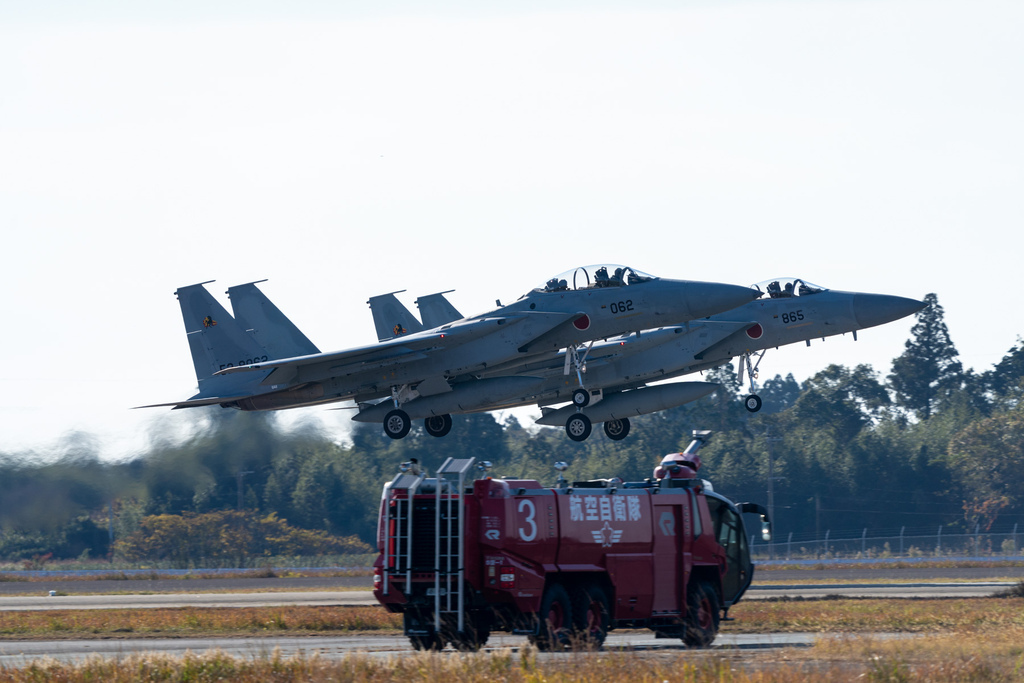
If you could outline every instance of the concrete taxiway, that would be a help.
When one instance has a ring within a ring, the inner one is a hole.
[[[34,595],[0,596],[0,611],[85,609],[133,609],[199,607],[341,606],[378,605],[370,591],[311,591],[232,593],[176,593],[113,595]],[[987,597],[1016,586],[1014,582],[991,581],[986,582],[906,583],[796,584],[761,586],[752,587],[743,598],[751,600],[785,597],[810,599],[834,595],[850,598],[954,598]]]

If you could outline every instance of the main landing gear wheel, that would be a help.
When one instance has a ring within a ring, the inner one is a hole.
[[[425,431],[430,435],[436,437],[442,437],[448,434],[452,427],[452,417],[448,414],[437,416],[432,416],[425,419],[424,424]]]
[[[590,394],[586,389],[578,388],[573,391],[572,398],[573,405],[580,409],[590,404]]]
[[[577,413],[570,416],[567,421],[565,427],[567,433],[570,439],[577,442],[581,442],[585,440],[590,436],[592,429],[592,425],[590,420],[584,413]]]
[[[391,411],[385,416],[383,424],[385,434],[392,439],[400,439],[405,437],[409,432],[411,428],[411,421],[407,413],[399,408]]]
[[[607,420],[603,426],[604,431],[607,437],[614,441],[618,441],[624,439],[628,434],[630,430],[630,421],[626,418]]]
[[[762,406],[762,400],[757,394],[751,394],[746,397],[744,401],[744,405],[749,412],[754,413],[758,412]]]

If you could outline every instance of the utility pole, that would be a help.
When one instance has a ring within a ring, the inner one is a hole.
[[[255,473],[252,471],[247,471],[239,470],[236,475],[237,483],[237,510],[240,511],[243,509],[243,477],[246,475]]]

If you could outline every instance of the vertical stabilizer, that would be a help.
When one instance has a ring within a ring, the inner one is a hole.
[[[424,328],[420,321],[394,296],[401,291],[372,297],[368,301],[373,317],[377,335],[379,341],[383,341],[407,334],[421,332]]]
[[[269,354],[257,344],[253,337],[247,334],[219,302],[200,283],[178,289],[175,293],[180,305],[197,378],[202,392],[202,383],[216,372],[224,368],[267,361]]]
[[[415,302],[420,311],[421,318],[426,329],[431,329],[459,320],[464,317],[443,295],[455,290],[446,290],[448,291],[428,295],[418,298]]]
[[[227,292],[230,299],[235,319],[241,328],[249,333],[260,346],[264,348],[271,359],[289,358],[319,353],[319,349],[279,310],[253,282],[229,288]]]

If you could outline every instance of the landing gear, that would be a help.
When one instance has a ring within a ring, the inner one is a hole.
[[[393,439],[400,439],[405,437],[409,432],[411,428],[411,421],[408,415],[405,411],[396,408],[388,413],[384,419],[383,426],[386,435]]]
[[[572,398],[573,405],[578,408],[586,407],[590,402],[590,394],[585,388],[578,388],[573,391]]]
[[[424,424],[425,431],[430,435],[436,437],[442,437],[448,434],[452,427],[452,417],[448,414],[437,416],[432,416],[425,419]]]
[[[744,399],[744,405],[747,410],[752,413],[758,412],[762,406],[762,399],[757,395],[756,382],[758,375],[758,366],[766,351],[762,350],[757,356],[756,362],[751,364],[751,353],[744,354],[740,357],[739,370],[739,382],[741,386],[744,381],[744,369],[749,377],[750,394]]]
[[[570,416],[566,422],[565,429],[570,439],[577,442],[581,442],[585,440],[590,436],[592,429],[592,425],[590,420],[584,413],[577,413]]]
[[[607,420],[603,426],[604,431],[607,437],[614,441],[618,441],[624,439],[628,434],[630,430],[630,421],[626,418]]]

